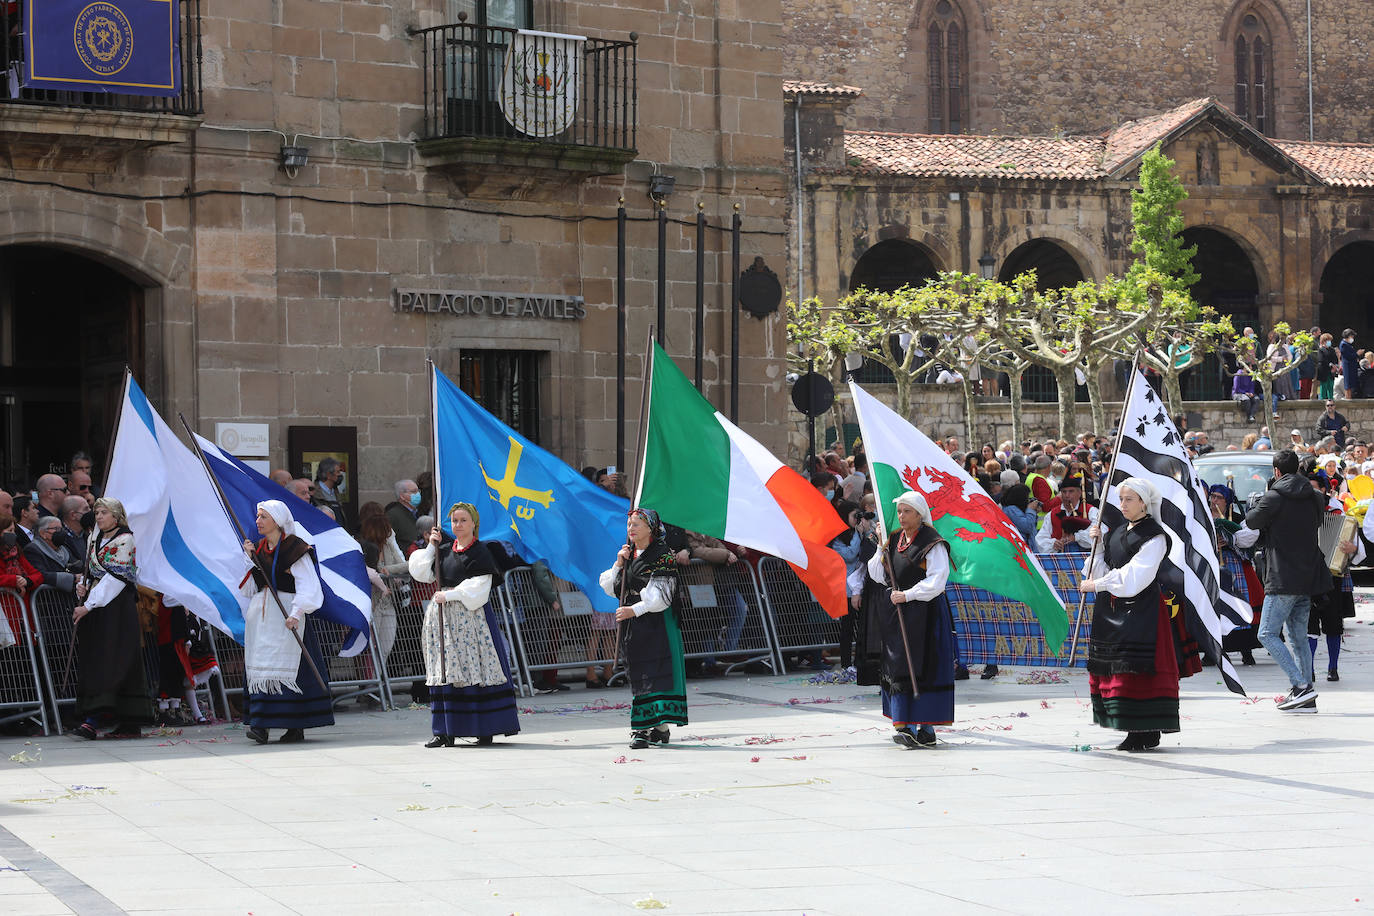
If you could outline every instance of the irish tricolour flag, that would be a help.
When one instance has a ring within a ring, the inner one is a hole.
[[[634,504],[656,510],[665,522],[785,559],[832,618],[846,614],[845,564],[828,543],[847,528],[828,501],[797,472],[784,466],[776,457],[723,416],[693,386],[656,342],[650,356],[647,429]]]
[[[921,493],[930,506],[933,525],[950,546],[952,564],[951,579],[1028,605],[1039,620],[1047,646],[1057,655],[1068,631],[1068,614],[1058,594],[1010,520],[977,483],[922,432],[851,381],[851,387],[873,483],[879,519],[889,533],[898,528],[894,500],[908,489]]]

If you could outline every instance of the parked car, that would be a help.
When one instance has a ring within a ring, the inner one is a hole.
[[[1199,475],[1208,486],[1223,484],[1231,488],[1236,494],[1238,504],[1244,508],[1252,496],[1258,496],[1265,491],[1273,473],[1273,460],[1275,452],[1269,450],[1259,451],[1248,450],[1244,451],[1216,451],[1192,460]]]

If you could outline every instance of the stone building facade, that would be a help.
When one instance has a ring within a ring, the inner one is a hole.
[[[951,93],[963,108],[957,132],[984,134],[1074,134],[1107,131],[1122,121],[1146,117],[1198,97],[1212,96],[1253,123],[1262,117],[1267,135],[1295,139],[1312,139],[1342,141],[1365,139],[1374,123],[1367,101],[1374,85],[1374,20],[1359,0],[1139,0],[995,3],[983,0],[787,0],[784,35],[787,77],[859,86],[865,93],[853,110],[855,128],[943,134],[947,132]]]
[[[428,464],[427,360],[500,406],[517,394],[535,439],[574,465],[616,463],[616,210],[622,198],[628,214],[628,443],[634,449],[644,337],[656,309],[657,205],[647,194],[654,175],[675,178],[667,210],[667,348],[691,371],[697,210],[706,214],[704,393],[724,410],[730,378],[730,220],[737,206],[744,226],[742,259],[783,267],[781,11],[777,0],[686,0],[674,4],[587,0],[239,0],[230,4],[182,4],[200,34],[184,48],[204,95],[178,110],[91,108],[82,95],[0,101],[0,300],[5,327],[0,366],[6,400],[5,477],[19,482],[62,462],[77,446],[103,452],[121,368],[126,362],[166,416],[182,412],[208,436],[220,420],[268,423],[272,466],[285,464],[289,426],[356,428],[360,466],[349,470],[364,499],[382,495],[397,476],[413,476]],[[597,111],[611,139],[514,139],[490,101],[507,39],[491,31],[424,31],[457,24],[524,27],[628,46],[629,58],[583,57],[581,119]],[[783,322],[742,318],[740,421],[767,442],[784,442]],[[559,308],[478,309],[398,310],[405,289],[561,298]],[[445,128],[461,103],[485,119],[476,130]],[[307,163],[283,168],[283,147],[304,147]],[[624,61],[637,57],[637,85],[630,87]],[[526,354],[518,366],[491,354]]]

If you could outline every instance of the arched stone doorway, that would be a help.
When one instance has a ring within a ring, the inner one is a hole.
[[[859,258],[850,277],[849,288],[851,292],[862,288],[885,293],[893,292],[905,286],[920,287],[928,280],[937,277],[939,271],[930,253],[920,245],[905,239],[887,239],[872,246]],[[853,378],[861,384],[886,384],[894,381],[891,370],[873,361],[866,361],[861,369],[853,374]],[[895,337],[892,346],[901,347]]]
[[[1184,230],[1182,238],[1185,245],[1198,245],[1192,267],[1201,277],[1189,290],[1197,304],[1215,308],[1219,314],[1230,316],[1237,333],[1249,325],[1262,340],[1265,332],[1261,326],[1258,307],[1259,281],[1251,258],[1237,241],[1222,231],[1206,227],[1192,227]],[[1234,358],[1221,359],[1210,355],[1201,365],[1185,373],[1181,379],[1181,391],[1185,400],[1215,400],[1229,397],[1231,375],[1235,372]]]
[[[879,292],[892,292],[904,286],[917,287],[938,275],[938,268],[929,252],[916,243],[903,239],[889,239],[877,243],[864,252],[856,263],[850,278],[849,291],[865,288]]]
[[[55,246],[21,244],[0,248],[0,485],[29,490],[39,474],[65,471],[71,455],[80,449],[92,454],[97,475],[103,469],[125,365],[142,377],[144,289],[120,272],[81,253]]]
[[[1033,269],[1036,273],[1036,288],[1040,292],[1074,286],[1086,279],[1083,270],[1071,253],[1052,239],[1036,238],[1023,243],[1011,252],[1000,267],[998,277],[1000,282],[1010,282],[1014,277]],[[1032,366],[1022,375],[1022,395],[1025,400],[1039,402],[1055,402],[1059,399],[1057,383],[1052,373],[1044,367]],[[1004,374],[999,376],[999,391],[1005,391],[1010,382]],[[1079,386],[1077,401],[1087,400],[1085,386]]]
[[[1032,269],[1036,271],[1036,287],[1040,291],[1074,286],[1085,279],[1084,271],[1072,254],[1052,239],[1037,238],[1025,242],[1012,251],[1001,265],[998,276],[1001,282],[1009,282],[1012,278]]]
[[[1319,287],[1322,298],[1319,323],[1323,331],[1330,332],[1337,341],[1345,328],[1352,328],[1356,333],[1357,346],[1367,347],[1374,343],[1374,241],[1362,240],[1350,243],[1339,249],[1327,263],[1322,272]]]

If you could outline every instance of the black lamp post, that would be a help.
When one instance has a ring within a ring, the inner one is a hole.
[[[991,280],[995,279],[996,258],[988,253],[986,253],[978,259],[978,263],[981,277],[985,280]]]

